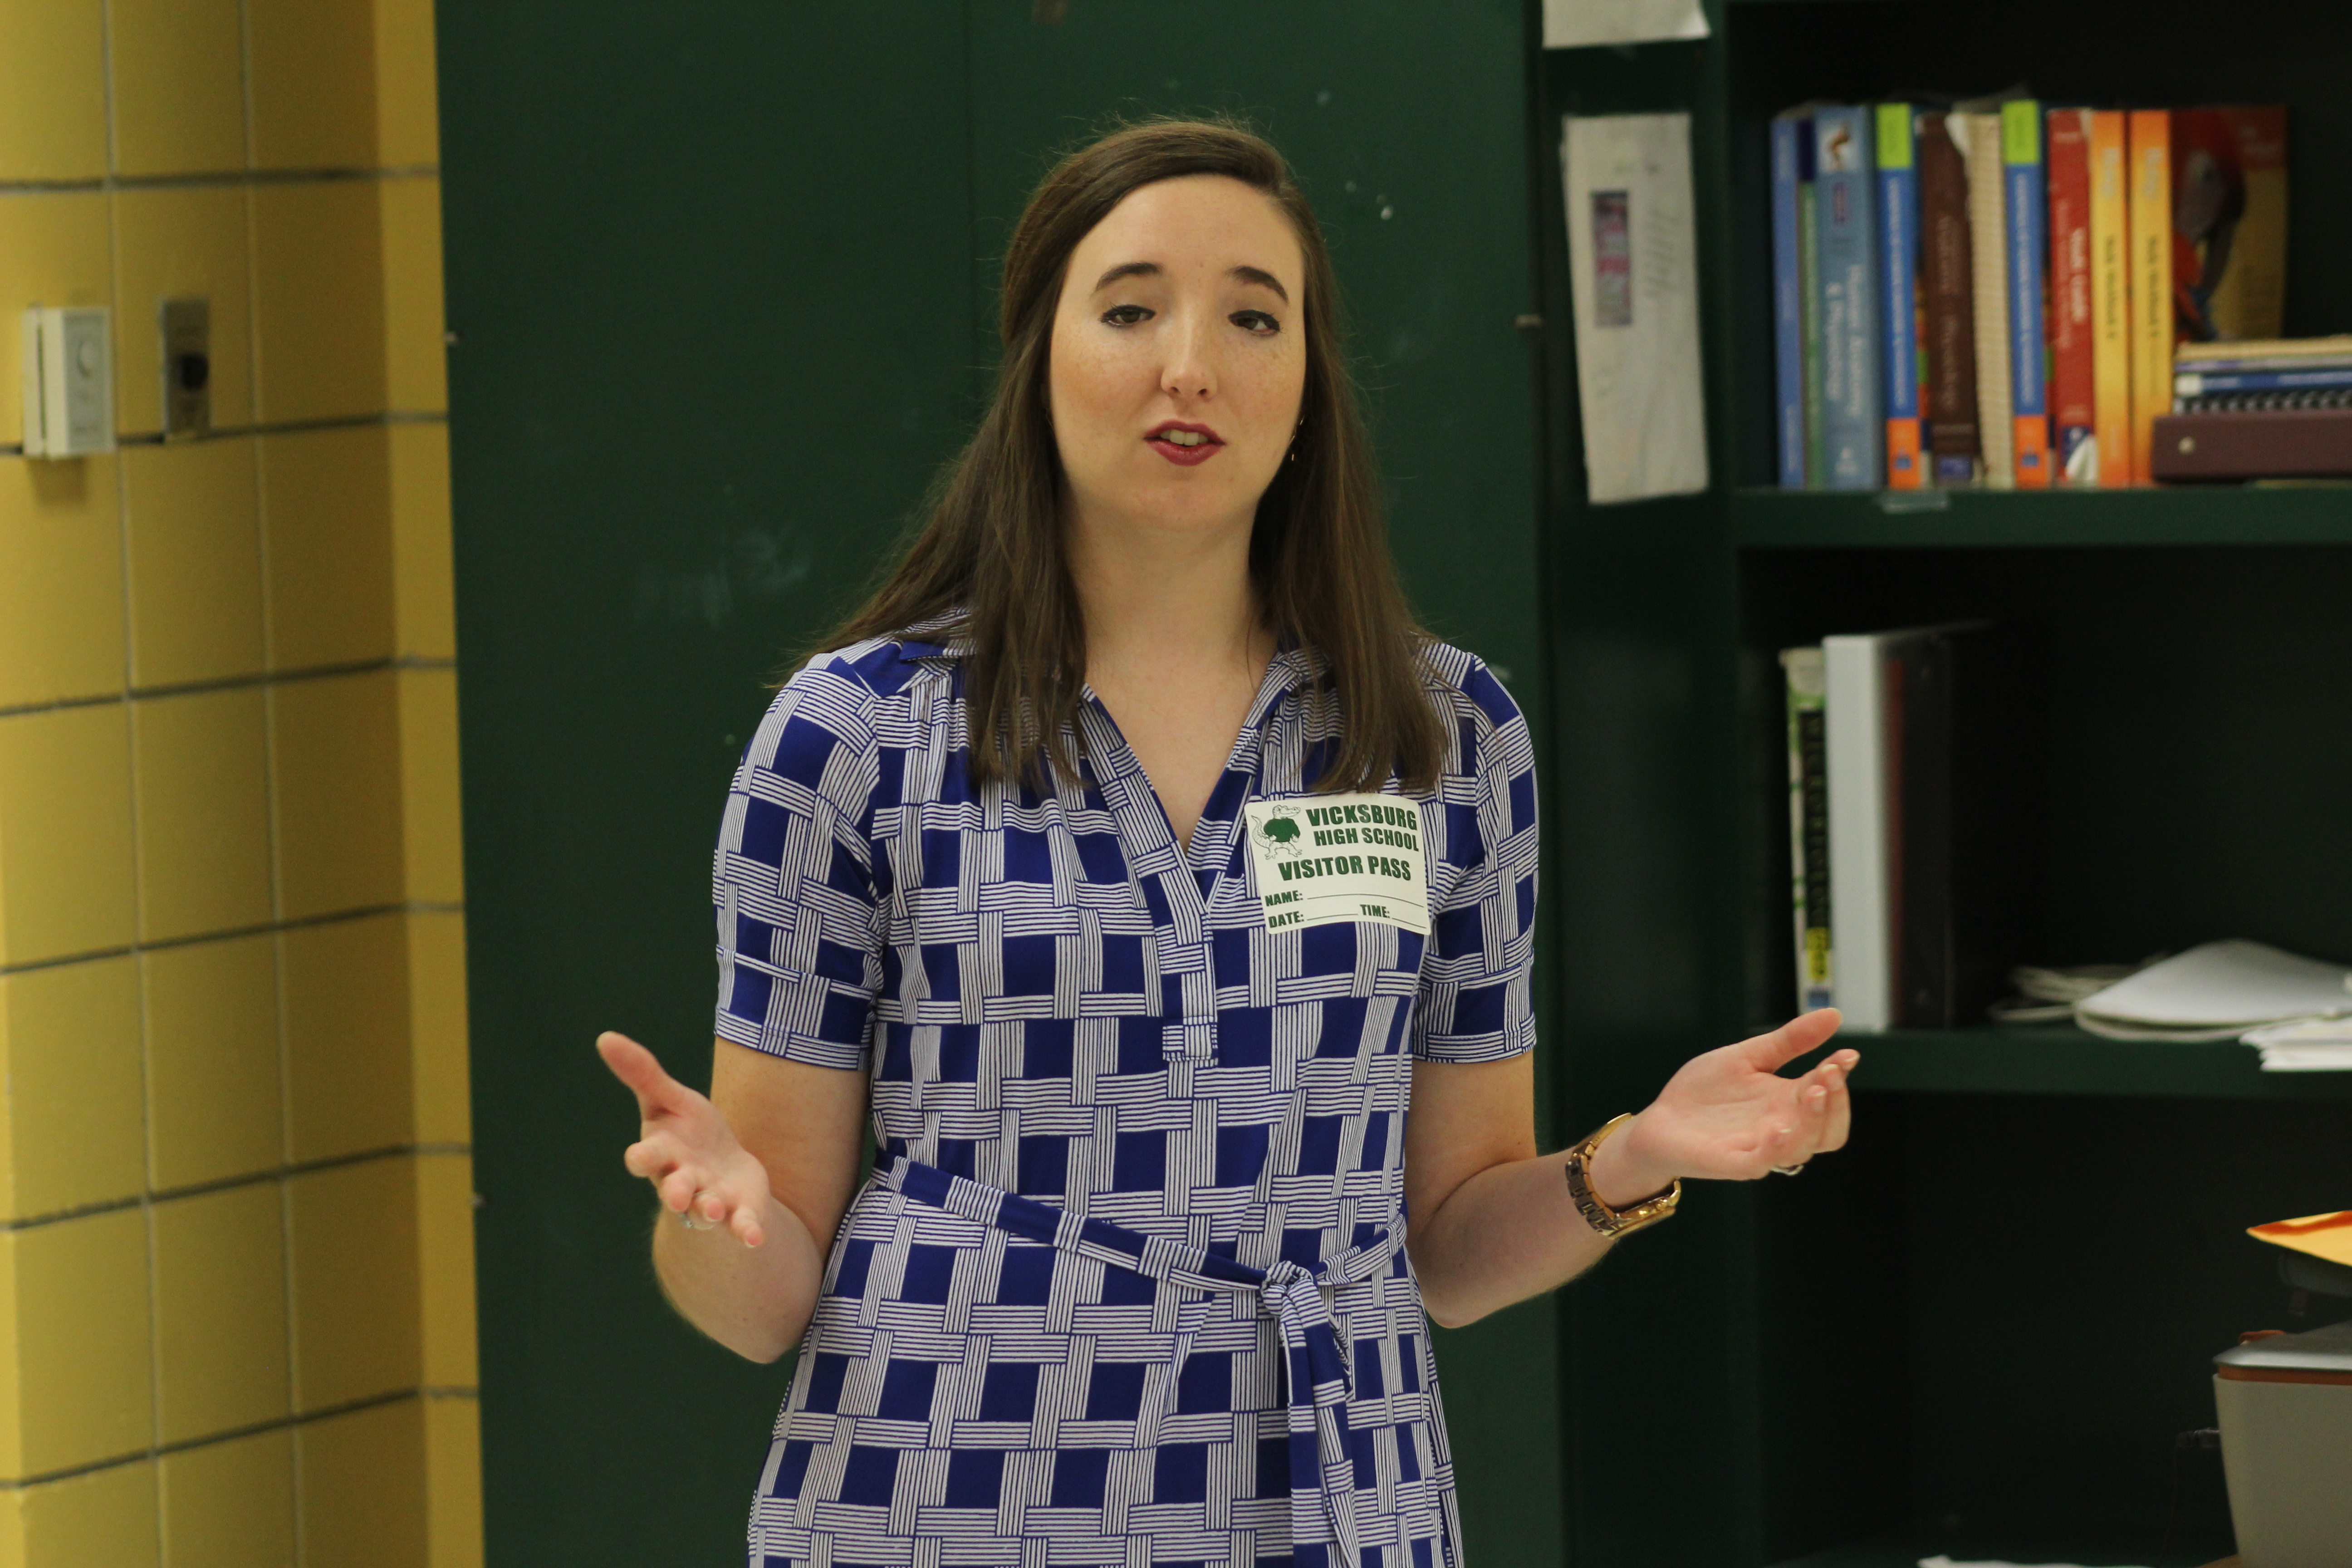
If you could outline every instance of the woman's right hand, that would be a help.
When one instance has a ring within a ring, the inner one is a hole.
[[[708,1228],[723,1224],[746,1247],[760,1247],[772,1190],[767,1169],[736,1140],[725,1119],[709,1099],[671,1079],[649,1050],[621,1034],[607,1032],[597,1037],[597,1050],[608,1068],[635,1095],[641,1110],[641,1138],[625,1152],[628,1171],[653,1183],[665,1210],[685,1216],[691,1211]]]

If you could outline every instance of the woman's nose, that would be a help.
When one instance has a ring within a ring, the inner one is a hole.
[[[1202,317],[1189,315],[1176,322],[1164,340],[1168,354],[1161,374],[1163,390],[1181,398],[1208,398],[1215,394],[1217,380],[1212,324]]]

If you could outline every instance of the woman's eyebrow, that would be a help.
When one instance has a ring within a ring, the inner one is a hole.
[[[1132,261],[1113,267],[1102,274],[1094,287],[1097,292],[1117,281],[1130,277],[1159,276],[1162,270],[1158,264],[1148,261]]]
[[[1097,292],[1125,278],[1160,276],[1163,270],[1159,264],[1148,261],[1132,261],[1115,266],[1101,275],[1094,287]],[[1230,268],[1229,276],[1244,282],[1263,286],[1270,289],[1287,304],[1290,299],[1283,284],[1272,274],[1261,268],[1244,264]]]
[[[1242,281],[1264,286],[1276,294],[1286,304],[1289,302],[1287,291],[1275,276],[1260,268],[1246,265],[1239,265],[1231,269],[1230,276]]]

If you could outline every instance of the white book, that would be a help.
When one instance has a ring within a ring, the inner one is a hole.
[[[1885,672],[1888,646],[1904,633],[1834,635],[1822,639],[1828,790],[1831,889],[1831,947],[1835,958],[1832,994],[1848,1029],[1885,1030],[1893,1021],[1894,911],[1891,907],[1886,712]]]

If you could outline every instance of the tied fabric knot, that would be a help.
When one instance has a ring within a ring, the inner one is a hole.
[[[1341,1555],[1334,1561],[1352,1565],[1360,1560],[1355,1520],[1355,1457],[1349,1407],[1354,1394],[1351,1371],[1325,1289],[1368,1280],[1391,1266],[1404,1242],[1404,1218],[1370,1230],[1357,1245],[1309,1268],[1286,1258],[1265,1271],[1186,1244],[1154,1237],[948,1173],[901,1155],[876,1179],[910,1199],[1069,1253],[1134,1271],[1177,1288],[1255,1295],[1262,1312],[1276,1322],[1287,1375],[1286,1418],[1294,1546],[1328,1542]]]
[[[1339,1562],[1354,1564],[1360,1556],[1354,1521],[1355,1464],[1348,1406],[1353,1394],[1350,1372],[1323,1289],[1335,1280],[1286,1259],[1267,1271],[1259,1289],[1260,1309],[1278,1321],[1288,1373],[1286,1420],[1295,1542],[1311,1541],[1317,1535],[1307,1500],[1319,1496]]]

